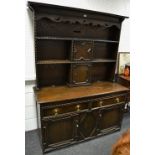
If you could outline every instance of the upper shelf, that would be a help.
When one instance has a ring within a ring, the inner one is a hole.
[[[119,43],[119,41],[107,40],[101,39],[87,38],[79,38],[65,37],[52,37],[48,36],[50,37],[47,36],[45,37],[36,37],[36,39],[41,40],[74,40],[87,41],[96,41],[101,42],[114,43]]]
[[[41,64],[39,65],[44,64],[64,64],[79,63],[99,63],[112,62],[116,62],[116,60],[110,59],[94,59],[90,61],[77,61],[63,60],[43,60],[37,61],[37,64]]]

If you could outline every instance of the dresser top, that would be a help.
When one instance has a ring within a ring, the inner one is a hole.
[[[96,82],[94,83],[91,84],[93,85],[87,86],[73,87],[71,88],[67,86],[48,87],[42,88],[38,90],[35,90],[36,99],[38,104],[53,102],[63,101],[82,98],[95,96],[107,94],[120,92],[124,91],[128,91],[129,89],[119,84],[110,82]]]

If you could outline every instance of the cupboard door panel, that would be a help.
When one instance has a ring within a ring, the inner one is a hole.
[[[77,114],[69,114],[65,115],[62,115],[54,117],[48,117],[43,119],[43,144],[45,149],[48,148],[55,148],[59,146],[65,145],[71,143],[76,140],[77,134],[77,129],[76,131],[77,125]]]
[[[99,127],[101,131],[106,129],[116,127],[120,127],[122,119],[123,113],[124,104],[120,104],[122,105],[113,106],[109,108],[103,109],[100,110],[100,120]]]
[[[71,68],[71,72],[70,83],[74,85],[85,85],[90,83],[91,76],[90,71],[90,66],[92,65],[88,64],[72,64]]]

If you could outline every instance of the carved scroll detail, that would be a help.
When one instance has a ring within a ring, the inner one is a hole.
[[[120,29],[120,24],[118,23],[113,23],[105,21],[97,20],[93,19],[79,18],[77,16],[77,18],[65,16],[62,17],[57,15],[39,15],[37,19],[40,23],[41,20],[47,20],[53,22],[61,23],[72,24],[77,24],[77,25],[79,24],[91,26],[96,27],[103,27],[108,28],[114,26],[115,26]]]

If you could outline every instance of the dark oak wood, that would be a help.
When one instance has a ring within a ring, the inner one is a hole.
[[[90,84],[91,80],[91,71],[90,67],[91,69],[91,64],[81,63],[79,64],[73,64],[71,65],[70,74],[69,86],[87,85]]]
[[[72,64],[85,63],[85,61],[77,61],[63,60],[40,60],[35,63],[40,64]],[[87,63],[92,63],[90,62],[96,63],[94,62],[98,63],[99,62],[101,63],[104,62],[102,63],[107,62],[116,62],[115,58],[114,60],[112,59],[95,59],[91,61],[87,61]]]
[[[38,90],[36,90],[36,99],[39,104],[50,102],[53,102],[67,100],[82,98],[86,97],[95,96],[103,94],[108,94],[118,92],[128,91],[128,88],[125,87],[121,85],[116,83],[106,82],[96,82],[89,86],[83,86],[70,88],[66,86],[52,87],[48,87],[42,88]]]
[[[118,83],[119,83],[124,86],[128,88],[130,88],[130,76],[118,75]]]
[[[73,46],[72,59],[75,60],[91,60],[93,55],[93,41],[75,41],[73,42]]]
[[[52,36],[38,37],[36,36],[35,38],[38,40],[66,40],[81,41],[95,41],[99,42],[112,43],[119,43],[119,41],[110,40],[106,40],[99,38],[82,38],[68,37],[50,37]]]
[[[35,50],[36,78],[36,86],[34,90],[37,108],[38,124],[41,138],[43,153],[47,152],[67,146],[95,138],[116,131],[120,130],[124,109],[129,91],[129,89],[115,82],[115,78],[116,60],[119,43],[121,24],[125,17],[121,16],[98,12],[46,4],[32,2],[28,2],[28,6],[34,12],[34,28]]]
[[[130,76],[118,75],[117,76],[117,82],[122,85],[130,89]],[[130,112],[130,92],[129,90],[127,97],[127,100],[126,103],[127,101],[126,105],[125,112]]]

